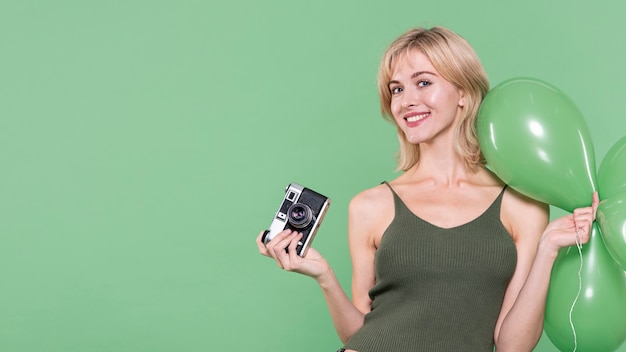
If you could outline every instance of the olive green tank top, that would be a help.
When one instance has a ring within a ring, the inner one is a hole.
[[[372,303],[371,311],[366,315],[363,327],[355,333],[344,347],[361,352],[470,351],[493,351],[495,325],[500,312],[506,287],[515,270],[517,255],[515,244],[500,220],[500,208],[504,189],[485,212],[471,222],[452,228],[440,228],[423,220],[410,211],[389,184],[385,182],[394,195],[395,217],[384,233],[375,255],[376,284],[369,292]]]

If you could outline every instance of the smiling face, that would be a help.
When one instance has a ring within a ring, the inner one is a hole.
[[[451,143],[454,133],[454,127],[461,118],[464,101],[463,91],[442,77],[434,67],[432,63],[421,51],[414,49],[400,56],[392,67],[390,80],[388,86],[391,96],[390,109],[393,117],[398,127],[404,134],[408,142],[413,144],[434,142],[436,137],[444,135],[448,136]]]
[[[482,158],[475,127],[477,114],[481,102],[489,89],[489,81],[480,61],[470,44],[462,37],[450,30],[442,27],[423,28],[417,27],[407,31],[392,42],[383,55],[379,68],[377,78],[381,112],[384,118],[393,122],[397,127],[398,138],[400,145],[398,156],[398,170],[405,171],[420,162],[420,143],[441,141],[445,147],[452,143],[456,152],[462,157],[469,166],[481,164]],[[450,126],[445,127],[446,117],[455,116],[456,121],[452,122],[453,133],[448,140],[441,138],[433,139],[450,130]],[[402,111],[412,111],[425,108],[410,119],[404,119]],[[409,94],[414,94],[412,104],[406,100],[404,109],[398,99]],[[453,113],[454,94],[458,94],[457,109],[461,108],[460,116]],[[440,93],[434,94],[440,90],[446,91],[452,95],[449,106],[445,105],[445,94]],[[390,82],[398,85],[393,96],[389,86]],[[417,79],[423,80],[418,86]],[[451,89],[445,89],[442,85],[446,86]]]

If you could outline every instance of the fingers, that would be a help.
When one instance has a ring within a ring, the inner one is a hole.
[[[580,238],[582,243],[586,243],[588,241],[593,221],[597,218],[596,217],[597,210],[599,203],[599,199],[598,192],[594,192],[592,196],[592,205],[588,207],[574,209],[573,216],[575,230],[577,234]]]
[[[587,243],[590,237],[591,230],[592,224],[595,218],[595,212],[592,206],[584,208],[575,209],[573,216],[574,226],[574,230],[576,231],[576,235],[580,243]]]
[[[285,230],[275,235],[266,245],[262,240],[263,232],[260,233],[256,240],[260,254],[273,258],[281,269],[291,270],[294,262],[298,260],[296,252],[296,248],[300,239],[302,238],[302,234],[295,231]]]
[[[298,233],[289,231],[284,237],[278,238],[273,238],[268,244],[268,248],[272,254],[272,256],[277,262],[280,268],[285,269],[289,269],[291,260],[290,261],[290,256],[285,249],[289,247],[292,242],[294,237]]]
[[[297,256],[297,248],[300,243],[301,238],[302,240],[303,234],[301,233],[294,233],[295,235],[287,248],[289,250],[287,251],[292,258],[293,260],[293,255]]]
[[[280,258],[283,270],[292,271],[296,269],[298,264],[301,259],[297,254],[297,247],[303,235],[297,232],[293,232],[289,239],[290,241],[287,246],[280,247],[284,249],[280,252]]]
[[[291,234],[292,236],[292,231],[288,230],[284,230],[274,236],[265,246],[268,255],[276,260],[282,269],[283,267],[280,261],[281,256],[285,249],[289,245]]]
[[[599,196],[597,191],[593,193],[592,200],[593,218],[595,221],[598,206],[599,206],[600,201]]]
[[[262,240],[265,231],[261,231],[257,238],[256,239],[256,243],[259,250],[260,254],[267,256],[269,256],[269,254],[265,245]]]

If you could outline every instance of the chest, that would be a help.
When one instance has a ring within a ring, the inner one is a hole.
[[[427,222],[441,228],[452,228],[460,226],[469,222],[477,218],[489,208],[498,195],[498,189],[494,189],[489,194],[474,192],[449,192],[440,190],[415,192],[406,191],[398,194],[398,196],[408,211]]]
[[[498,204],[480,210],[480,214],[459,225],[448,228],[438,226],[417,216],[400,201],[396,200],[395,218],[384,232],[376,253],[376,272],[378,277],[410,276],[417,280],[428,278],[439,279],[508,280],[514,271],[517,257],[516,246],[500,220]]]

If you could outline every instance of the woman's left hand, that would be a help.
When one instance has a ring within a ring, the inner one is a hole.
[[[592,205],[588,207],[580,208],[575,209],[573,213],[551,221],[546,228],[542,237],[542,242],[557,251],[561,248],[579,244],[583,244],[589,242],[592,224],[596,217],[596,213],[599,203],[598,193],[594,192],[592,198]]]

